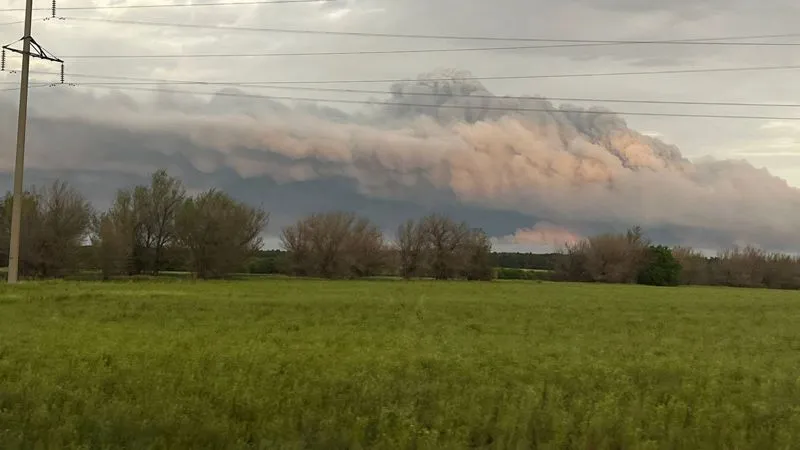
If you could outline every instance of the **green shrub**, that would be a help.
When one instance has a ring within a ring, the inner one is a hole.
[[[679,284],[682,267],[673,254],[671,249],[665,246],[649,246],[646,263],[638,275],[638,284],[657,286],[676,286]]]
[[[245,270],[247,273],[256,274],[277,274],[285,272],[285,255],[277,252],[260,252],[262,253],[250,259],[246,265]]]
[[[496,271],[496,278],[502,280],[518,280],[541,281],[548,281],[552,280],[553,271],[519,269],[515,268],[498,268]]]

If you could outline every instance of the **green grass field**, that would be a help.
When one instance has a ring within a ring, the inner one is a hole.
[[[54,283],[0,286],[0,448],[259,449],[441,448],[556,449],[791,449],[800,444],[800,292],[698,288],[661,289],[632,286],[602,286],[515,282],[469,283],[376,281],[336,282],[269,279],[231,282]]]

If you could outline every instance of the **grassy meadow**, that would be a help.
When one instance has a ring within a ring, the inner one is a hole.
[[[284,279],[255,279],[235,282],[39,283],[0,287],[0,448],[7,449],[251,449],[400,449],[492,449],[791,449],[800,443],[800,292],[706,288],[658,288],[518,282],[470,283],[378,281],[332,282]]]

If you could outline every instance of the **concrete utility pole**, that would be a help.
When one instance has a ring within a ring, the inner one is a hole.
[[[32,22],[33,0],[26,0],[23,43],[21,80],[16,151],[14,181],[10,249],[9,256],[8,283],[16,283],[18,280],[22,208],[23,198],[24,155],[26,136],[28,91],[29,85],[29,74]]]
[[[12,284],[18,282],[19,270],[21,223],[23,196],[24,156],[26,136],[28,92],[29,88],[29,69],[31,56],[46,60],[63,63],[60,59],[50,55],[40,46],[36,42],[32,36],[32,22],[33,0],[26,0],[26,5],[24,25],[23,47],[21,51],[8,46],[3,46],[3,51],[8,50],[22,55],[22,60],[17,138],[14,179],[12,216],[8,274],[8,282]],[[36,53],[30,53],[33,46]],[[62,66],[62,84],[63,82],[63,64]],[[52,13],[55,17],[55,6]]]

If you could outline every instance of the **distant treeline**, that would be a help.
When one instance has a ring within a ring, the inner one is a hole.
[[[520,269],[544,271],[555,270],[561,258],[563,258],[563,254],[555,253],[540,254],[532,253],[521,253],[499,252],[494,252],[492,255],[493,266],[512,269]]]
[[[553,280],[562,281],[621,283],[636,283],[654,285],[710,285],[740,287],[784,289],[800,289],[800,258],[778,253],[769,253],[753,247],[737,248],[720,252],[716,257],[707,257],[691,248],[655,246],[644,236],[640,228],[634,226],[625,233],[597,235],[568,246],[553,272]]]
[[[20,269],[22,275],[32,278],[54,278],[93,272],[103,279],[137,276],[153,276],[167,271],[190,272],[199,278],[219,278],[238,273],[266,274],[345,279],[382,276],[414,278],[482,280],[505,279],[672,285],[687,284],[800,289],[800,259],[791,256],[767,253],[754,248],[732,249],[710,258],[688,248],[671,248],[653,245],[637,227],[624,233],[593,236],[568,246],[562,254],[492,253],[491,241],[484,231],[436,214],[403,223],[389,242],[376,224],[351,212],[314,213],[281,230],[282,250],[261,250],[261,239],[270,218],[266,211],[238,202],[225,193],[214,189],[188,196],[180,180],[160,170],[152,175],[150,184],[118,191],[109,210],[97,212],[81,194],[62,181],[24,193]],[[8,193],[0,205],[0,258],[7,261],[13,198]]]
[[[521,276],[511,275],[517,273],[531,271],[546,272],[555,271],[559,261],[565,255],[556,253],[544,254],[509,252],[491,252],[489,257],[490,265],[497,269],[508,269],[508,279],[525,278]],[[287,274],[287,260],[289,253],[284,250],[274,249],[276,250],[260,250],[255,253],[245,268],[247,273],[258,274]]]

